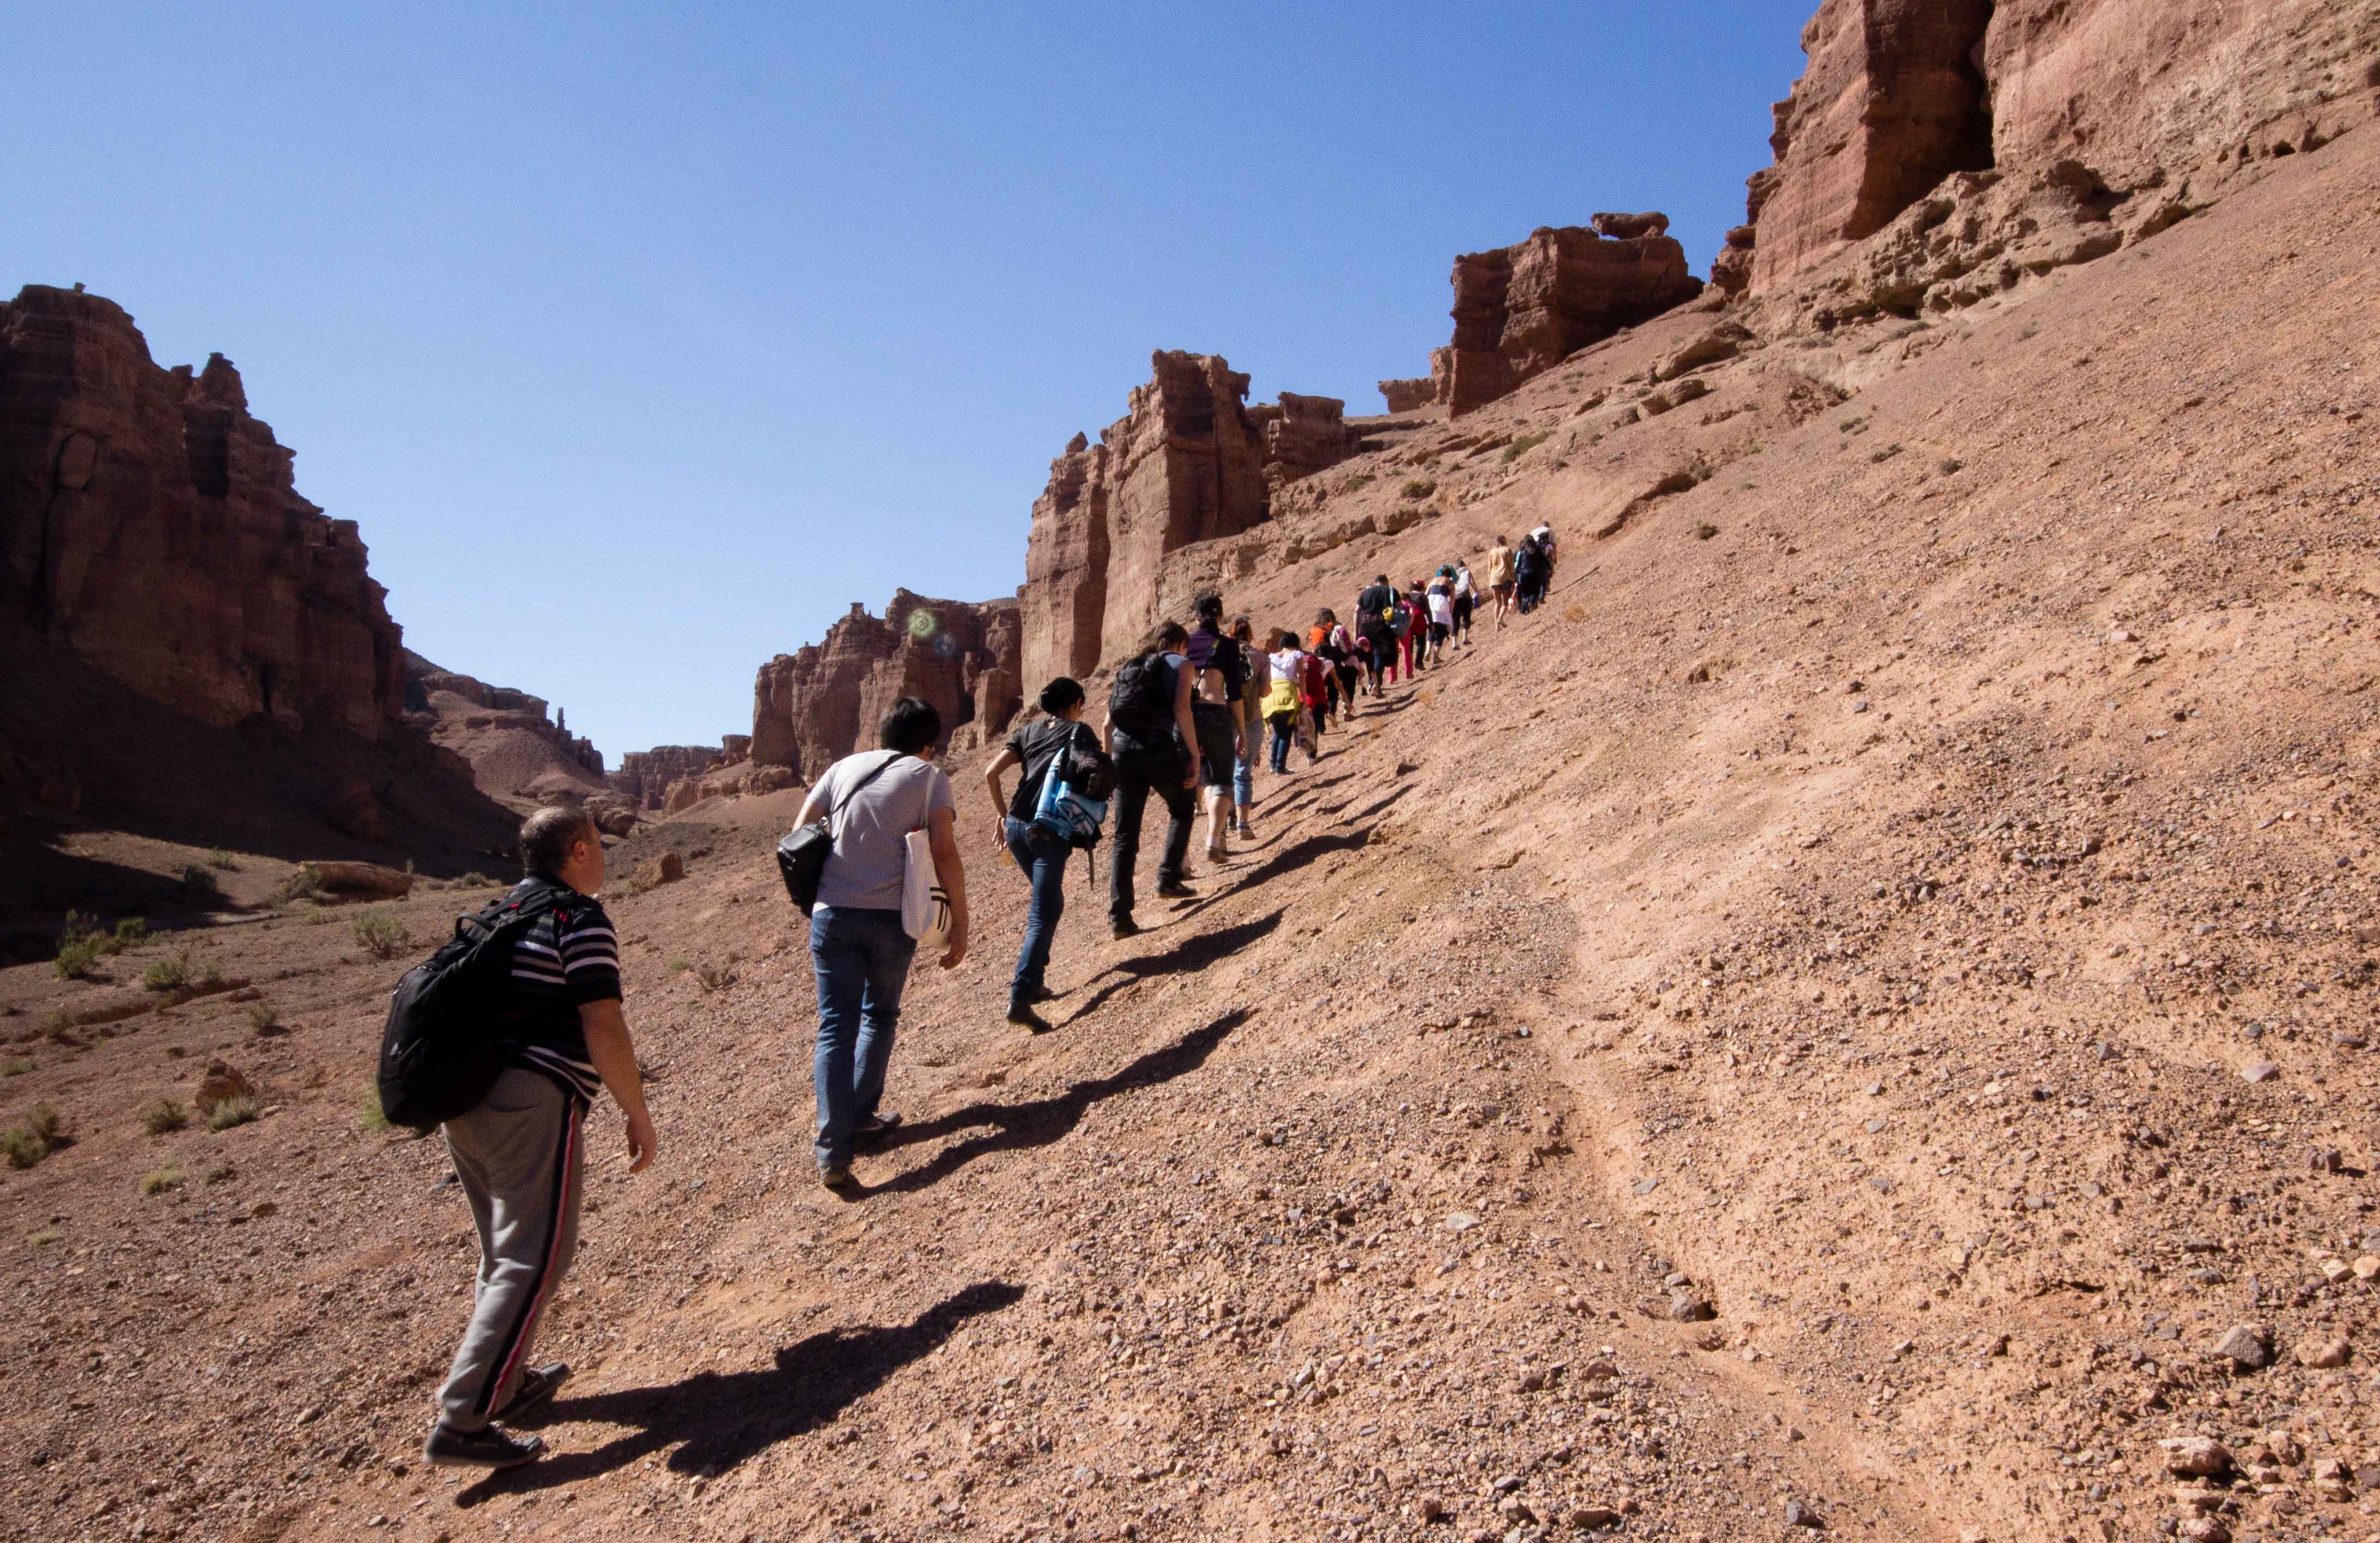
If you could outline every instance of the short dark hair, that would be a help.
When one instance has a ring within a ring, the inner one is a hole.
[[[1165,621],[1156,625],[1144,639],[1138,654],[1145,656],[1186,645],[1189,636],[1188,629],[1177,621]]]
[[[1042,688],[1038,699],[1041,710],[1053,717],[1062,715],[1087,699],[1086,690],[1079,682],[1070,677],[1061,676],[1053,679]]]
[[[1389,583],[1389,579],[1384,572],[1376,576],[1375,584],[1385,584]]]
[[[939,743],[941,734],[941,721],[938,710],[929,703],[913,697],[903,697],[895,701],[881,722],[880,731],[880,747],[915,756]]]
[[[568,861],[573,848],[582,838],[601,845],[601,832],[592,820],[582,809],[555,804],[539,808],[521,825],[518,839],[525,876],[553,878]]]
[[[1202,620],[1220,620],[1224,608],[1223,600],[1219,591],[1208,590],[1200,592],[1194,597],[1193,605],[1194,614]]]
[[[1251,618],[1242,615],[1234,619],[1231,627],[1231,637],[1245,641],[1253,640],[1254,631]]]

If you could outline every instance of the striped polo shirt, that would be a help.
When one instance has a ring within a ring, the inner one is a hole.
[[[529,879],[515,889],[508,900],[544,912],[516,942],[511,970],[511,996],[505,1014],[506,1034],[516,1064],[545,1074],[591,1103],[602,1087],[589,1055],[577,1011],[582,1004],[622,998],[616,935],[599,902],[546,879]]]

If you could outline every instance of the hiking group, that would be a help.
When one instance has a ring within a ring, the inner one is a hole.
[[[616,933],[599,899],[606,868],[601,834],[583,810],[552,806],[531,815],[519,832],[525,879],[398,983],[382,1047],[378,1087],[389,1120],[425,1132],[441,1127],[479,1236],[480,1258],[468,1323],[440,1392],[424,1457],[433,1465],[506,1468],[537,1459],[541,1439],[506,1431],[549,1405],[571,1368],[529,1359],[543,1314],[577,1248],[584,1160],[581,1126],[600,1092],[621,1109],[632,1174],[650,1164],[658,1147],[623,1005]],[[1475,613],[1492,604],[1497,626],[1543,602],[1553,567],[1553,533],[1540,525],[1514,549],[1499,537],[1488,554],[1486,592],[1460,560],[1401,589],[1381,573],[1355,597],[1352,624],[1325,607],[1306,628],[1257,631],[1246,616],[1226,625],[1220,594],[1198,594],[1189,620],[1160,623],[1115,670],[1096,732],[1085,686],[1062,676],[1040,688],[1038,715],[1016,728],[983,769],[995,846],[1026,877],[1030,898],[1008,994],[1007,1021],[1038,1034],[1054,1027],[1040,1014],[1071,856],[1094,853],[1109,818],[1108,920],[1115,940],[1135,936],[1135,879],[1145,811],[1153,794],[1169,818],[1153,888],[1160,900],[1192,899],[1190,845],[1199,829],[1210,865],[1231,860],[1230,840],[1252,841],[1257,755],[1277,777],[1318,761],[1325,732],[1471,642]],[[777,856],[792,898],[808,913],[816,997],[814,1157],[821,1184],[852,1194],[854,1160],[900,1125],[881,1104],[908,973],[921,947],[954,969],[969,953],[970,916],[953,784],[939,765],[944,725],[930,703],[903,697],[880,721],[878,747],[842,758],[817,778]]]

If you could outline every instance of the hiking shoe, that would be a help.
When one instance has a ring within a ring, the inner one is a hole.
[[[1116,940],[1121,941],[1138,935],[1143,929],[1129,917],[1111,919],[1111,936]]]
[[[856,1143],[880,1141],[900,1126],[904,1117],[896,1112],[880,1112],[856,1129],[854,1137]]]
[[[557,1362],[526,1369],[517,1381],[512,1396],[492,1417],[499,1422],[516,1423],[527,1415],[541,1411],[571,1375],[572,1369],[567,1363]]]
[[[1171,899],[1183,899],[1195,898],[1196,893],[1181,881],[1168,881],[1160,882],[1155,892],[1159,897]]]
[[[434,1426],[426,1441],[423,1453],[425,1462],[431,1466],[506,1469],[532,1463],[543,1454],[544,1443],[536,1435],[516,1438],[492,1425],[476,1432],[455,1431],[442,1421]]]
[[[1036,1034],[1047,1033],[1054,1027],[1037,1013],[1029,1003],[1013,1001],[1007,1012],[1006,1020],[1009,1024],[1024,1027]]]
[[[853,1186],[854,1179],[848,1165],[844,1164],[821,1165],[819,1172],[820,1182],[824,1186],[833,1190],[841,1191]]]

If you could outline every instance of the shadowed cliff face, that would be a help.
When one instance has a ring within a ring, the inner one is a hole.
[[[829,629],[822,642],[770,661],[757,674],[750,758],[756,767],[785,767],[804,781],[813,781],[832,760],[875,743],[877,723],[896,699],[906,695],[929,701],[941,713],[946,737],[970,726],[977,736],[998,732],[1013,718],[1022,700],[1016,686],[1020,629],[1011,600],[976,603],[929,599],[899,589],[882,619],[868,615],[860,605]]]
[[[128,686],[218,727],[263,712],[294,728],[330,724],[372,738],[403,710],[400,634],[366,567],[366,551],[354,523],[330,519],[293,490],[292,456],[248,409],[238,372],[218,354],[201,371],[159,369],[129,316],[108,299],[33,285],[0,309],[0,602]]]

